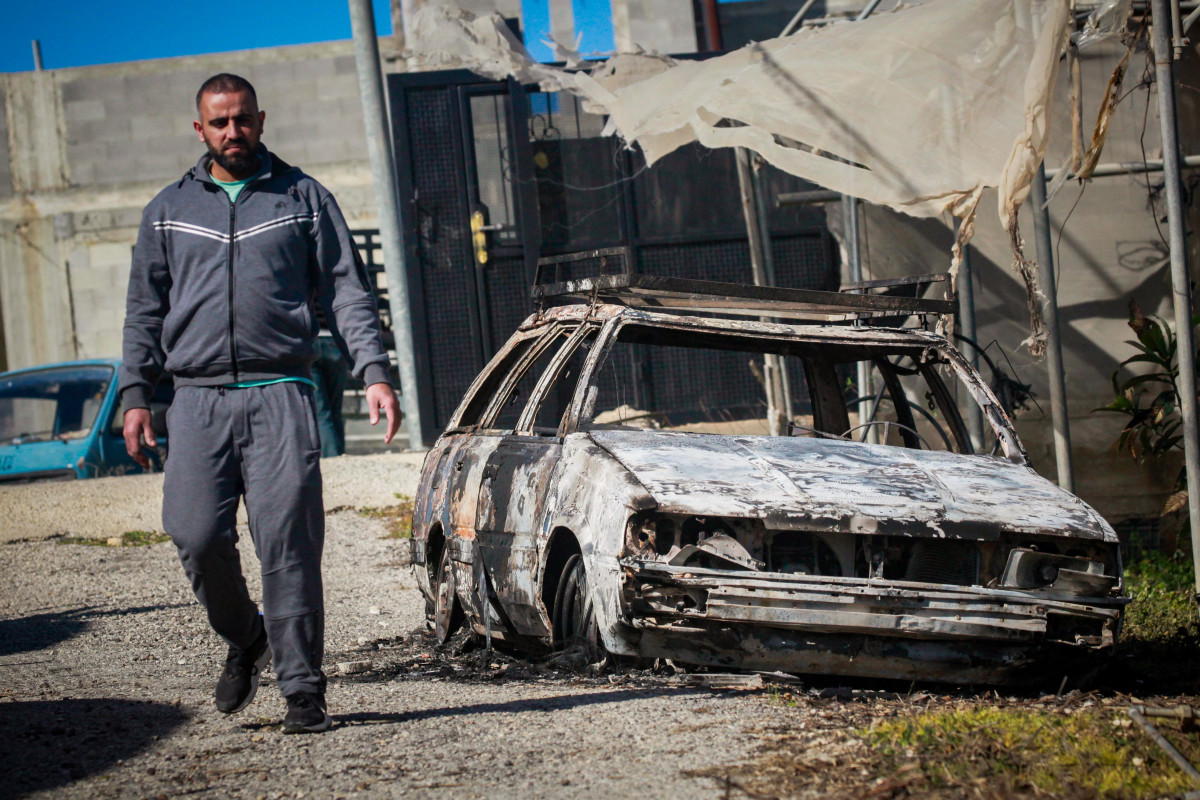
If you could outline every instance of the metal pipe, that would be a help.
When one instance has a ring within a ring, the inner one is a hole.
[[[1170,7],[1172,22],[1172,38],[1173,54],[1174,60],[1178,61],[1182,58],[1183,50],[1188,41],[1184,38],[1184,31],[1181,19],[1180,7],[1179,0],[1172,0]]]
[[[859,231],[858,198],[843,195],[842,199],[845,236],[847,243],[851,282],[862,282],[862,270]],[[856,375],[858,395],[863,398],[872,392],[870,363],[860,360],[856,366]],[[878,6],[881,0],[870,0],[854,21],[861,21],[867,18]],[[877,438],[874,426],[865,429],[861,440],[876,444]],[[861,401],[859,405],[859,423],[863,422],[869,401]],[[875,412],[873,408],[869,413],[873,419]]]
[[[838,192],[827,190],[811,190],[791,193],[783,193],[777,196],[777,202],[778,206],[809,203],[817,204],[837,201],[841,201],[843,195]]]
[[[766,285],[765,262],[753,190],[749,153],[745,148],[738,147],[735,151],[735,157],[739,187],[739,196],[745,218],[750,250],[752,275],[755,285]]]
[[[977,373],[979,369],[980,357],[978,351],[977,323],[973,287],[973,274],[970,253],[970,247],[968,243],[963,249],[957,280],[957,292],[960,327],[963,337],[971,342],[966,358]],[[967,404],[968,410],[967,419],[969,436],[974,452],[982,452],[984,444],[984,421],[982,407],[968,395]]]
[[[703,13],[706,48],[710,51],[719,51],[723,50],[722,41],[722,35],[717,0],[701,0]]]
[[[843,196],[842,201],[843,225],[843,237],[846,248],[850,283],[860,283],[863,279],[860,247],[858,199],[850,196]],[[872,393],[870,364],[864,360],[856,363],[856,378],[857,394],[860,399],[858,405],[859,421],[860,425],[867,420],[870,413],[870,401],[869,397]],[[864,432],[863,440],[874,441],[874,428],[867,428]]]
[[[766,163],[760,157],[752,160],[750,175],[755,202],[755,216],[757,221],[762,249],[765,285],[772,286],[778,285],[769,224],[767,195],[762,172]],[[775,357],[777,369],[777,398],[781,404],[780,411],[786,421],[791,422],[793,418],[793,408],[787,364],[783,357]]]
[[[1040,165],[1031,185],[1030,202],[1033,215],[1039,273],[1039,281],[1044,298],[1043,311],[1047,334],[1047,365],[1049,376],[1052,420],[1059,486],[1074,493],[1074,481],[1068,408],[1066,399],[1065,372],[1062,354],[1055,274],[1049,215],[1046,206],[1046,179],[1044,165]]]
[[[855,19],[857,22],[865,19],[877,8],[881,1],[882,0],[870,0],[867,5],[859,14]]]
[[[1144,162],[1103,163],[1096,166],[1090,177],[1101,177],[1130,174],[1138,174],[1163,171],[1163,160],[1148,160]],[[1181,159],[1182,166],[1191,167],[1200,167],[1200,155],[1192,155]],[[1048,180],[1053,180],[1062,170],[1055,168],[1046,170],[1046,176]],[[781,195],[781,200],[790,195]]]
[[[1190,280],[1187,261],[1185,220],[1183,206],[1174,81],[1169,43],[1167,39],[1169,11],[1165,0],[1152,0],[1153,38],[1152,42],[1155,64],[1167,204],[1173,301],[1179,363],[1179,401],[1183,419],[1189,514],[1196,585],[1200,591],[1200,433],[1197,426],[1197,394]]]
[[[1162,161],[1153,159],[1143,162],[1118,162],[1104,163],[1097,165],[1089,177],[1093,178],[1163,171]],[[776,202],[779,206],[809,203],[816,204],[837,201],[843,196],[836,191],[818,189],[779,194]],[[1200,154],[1183,157],[1181,162],[1184,167],[1200,167]],[[1059,168],[1046,169],[1047,180],[1052,180],[1061,172]]]
[[[735,149],[735,157],[739,187],[739,195],[743,211],[749,243],[752,277],[754,284],[759,286],[768,285],[766,249],[769,245],[764,235],[765,227],[756,202],[754,184],[749,151],[740,147]],[[780,358],[768,353],[764,357],[763,378],[764,389],[767,400],[767,419],[770,436],[778,436],[786,433],[786,424],[783,418],[782,384],[779,379]]]
[[[32,51],[35,71],[39,72],[43,71],[43,62],[40,41],[37,39],[32,39]]]
[[[780,35],[782,37],[790,35],[800,24],[804,17],[816,2],[816,0],[806,0],[794,17],[789,22],[785,27]]]
[[[401,388],[401,397],[410,449],[423,449],[412,329],[404,255],[405,251],[399,213],[397,177],[385,109],[382,72],[371,0],[348,0],[353,35],[355,56],[372,177],[379,210],[380,233]]]
[[[1195,782],[1200,783],[1200,773],[1195,768],[1146,718],[1136,707],[1131,707],[1126,711],[1129,715],[1179,767],[1185,774]]]
[[[1199,17],[1200,19],[1200,4],[1194,9],[1193,9],[1183,21],[1182,28],[1184,35],[1193,23],[1194,24]]]

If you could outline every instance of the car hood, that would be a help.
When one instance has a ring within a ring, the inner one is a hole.
[[[90,442],[87,438],[26,442],[21,444],[10,444],[0,445],[0,482],[15,480],[44,473],[55,473],[69,470],[74,471],[77,463],[88,451]]]
[[[769,527],[885,534],[946,536],[991,539],[1004,532],[1069,535],[1117,541],[1112,529],[1087,504],[1026,467],[993,457],[922,451],[832,439],[713,435],[657,431],[591,431],[591,438],[632,473],[665,512],[764,519]]]

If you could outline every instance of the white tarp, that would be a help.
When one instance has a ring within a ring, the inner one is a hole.
[[[627,83],[619,63],[590,76],[534,63],[498,19],[477,19],[446,5],[427,6],[416,14],[412,41],[421,54],[498,77],[512,76],[579,93],[610,118],[612,126],[628,144],[638,143],[650,164],[682,145],[696,140],[710,147],[742,146],[754,150],[781,169],[837,191],[923,217],[966,207],[983,186],[999,187],[1002,223],[1022,200],[1045,147],[1047,110],[1061,49],[1067,34],[1067,0],[933,0],[857,22],[807,29],[705,61],[654,60],[658,73]]]
[[[498,17],[479,19],[448,6],[427,6],[416,14],[412,42],[426,66],[463,66],[486,75],[539,83],[544,90],[566,89],[585,98],[591,110],[609,115],[609,129],[642,149],[648,164],[694,140],[710,147],[746,147],[779,168],[833,190],[917,216],[938,216],[949,210],[963,219],[960,242],[970,239],[978,197],[986,186],[998,188],[1001,224],[1011,232],[1019,253],[1016,214],[1046,149],[1049,104],[1060,55],[1068,33],[1068,0],[932,0],[858,21],[807,29],[703,61],[679,61],[647,55],[618,56],[589,74],[534,63]],[[1020,256],[1017,265],[1030,288],[1036,338],[1039,334],[1030,264]]]

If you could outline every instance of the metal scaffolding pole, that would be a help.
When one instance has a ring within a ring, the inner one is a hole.
[[[749,242],[752,274],[755,285],[772,285],[773,263],[770,254],[770,241],[765,219],[765,209],[760,208],[755,195],[755,180],[750,162],[750,152],[744,148],[736,148],[735,153],[741,199]],[[782,374],[782,360],[778,355],[764,354],[763,375],[763,386],[767,401],[767,416],[769,435],[778,436],[787,435],[787,425],[791,420]],[[763,317],[764,322],[770,318]]]
[[[858,199],[844,194],[842,198],[843,216],[843,227],[849,265],[850,279],[853,284],[863,280],[860,248]],[[862,398],[858,404],[859,424],[863,424],[875,414],[867,397],[873,394],[871,378],[871,364],[861,360],[857,365],[856,379],[858,396]],[[865,6],[854,19],[860,22],[870,16],[882,0],[869,0]],[[864,428],[863,441],[876,442],[875,427]]]
[[[973,278],[969,244],[963,247],[962,257],[957,278],[957,292],[959,321],[962,336],[969,341],[965,357],[978,373],[980,360],[975,308]],[[968,396],[967,405],[968,410],[967,419],[969,436],[974,450],[981,453],[984,444],[984,421],[982,407]]]
[[[1197,389],[1195,367],[1195,347],[1191,322],[1192,312],[1191,291],[1186,249],[1186,234],[1183,205],[1175,95],[1170,36],[1172,15],[1167,0],[1152,0],[1152,38],[1160,120],[1169,230],[1170,260],[1179,365],[1179,402],[1183,418],[1189,516],[1194,562],[1196,587],[1200,592],[1200,434],[1197,427]]]
[[[405,266],[403,234],[400,225],[397,180],[385,107],[381,65],[371,0],[348,0],[369,158],[379,213],[381,242],[401,387],[401,397],[410,449],[423,449],[410,310]]]
[[[1074,482],[1070,430],[1060,332],[1055,271],[1054,267],[1049,215],[1046,205],[1046,180],[1044,164],[1040,166],[1031,184],[1030,204],[1033,215],[1040,285],[1044,298],[1042,310],[1047,332],[1047,365],[1049,376],[1052,421],[1059,486],[1074,493]]]
[[[863,279],[860,247],[858,198],[844,195],[842,199],[843,233],[846,249],[850,283],[861,283]],[[859,426],[865,424],[873,415],[872,402],[873,390],[871,378],[872,368],[868,361],[858,361],[856,367],[856,385],[858,397]],[[863,441],[876,442],[874,427],[864,428]]]

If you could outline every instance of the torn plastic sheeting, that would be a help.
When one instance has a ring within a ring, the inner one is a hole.
[[[1133,0],[1105,0],[1089,14],[1082,30],[1072,35],[1071,39],[1075,46],[1082,50],[1098,42],[1125,31],[1133,9]]]
[[[427,6],[416,14],[413,39],[427,63],[466,66],[483,74],[539,83],[544,90],[565,89],[583,97],[594,110],[610,115],[610,127],[629,144],[639,143],[649,164],[693,141],[712,147],[747,147],[781,169],[834,190],[918,216],[937,216],[948,210],[969,218],[983,187],[999,187],[1001,223],[1008,229],[1046,147],[1048,106],[1069,12],[1066,0],[931,0],[857,22],[804,30],[703,61],[676,62],[653,56],[619,56],[591,75],[534,63],[497,18],[479,19],[445,6]]]

